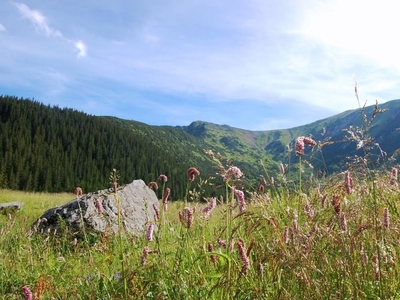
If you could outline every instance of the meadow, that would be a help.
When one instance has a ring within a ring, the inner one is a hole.
[[[208,152],[217,164],[217,169],[224,182],[226,193],[215,199],[202,194],[202,185],[211,183],[213,179],[203,180],[193,167],[188,170],[187,192],[182,201],[167,201],[164,196],[160,201],[160,218],[145,230],[140,237],[106,234],[94,236],[90,234],[84,239],[77,240],[67,231],[43,234],[30,232],[31,225],[47,209],[67,202],[75,198],[74,194],[27,193],[7,190],[0,191],[0,202],[21,201],[25,204],[19,213],[0,216],[0,293],[3,299],[399,299],[398,261],[400,232],[399,193],[396,167],[390,172],[373,171],[357,168],[338,174],[320,182],[313,179],[301,181],[301,152],[298,161],[300,183],[292,184],[286,180],[284,165],[280,178],[264,177],[258,186],[250,190],[238,167],[223,164],[212,152]],[[164,192],[169,182],[160,180]]]
[[[186,190],[181,200],[171,201],[168,197],[172,188],[163,173],[153,182],[149,182],[149,187],[162,189],[157,220],[150,220],[140,236],[134,237],[125,234],[120,226],[117,234],[108,233],[96,234],[83,230],[84,236],[78,239],[65,227],[55,232],[32,232],[32,224],[48,209],[65,203],[80,195],[71,194],[27,193],[0,189],[0,202],[20,201],[24,203],[22,209],[14,214],[0,215],[0,294],[3,299],[262,299],[400,299],[399,262],[400,223],[398,171],[395,160],[386,159],[385,164],[376,169],[372,148],[377,145],[368,135],[368,128],[379,111],[377,105],[370,120],[365,119],[364,108],[360,110],[364,121],[364,128],[348,132],[357,146],[364,150],[365,157],[355,157],[343,172],[320,178],[308,176],[304,172],[309,166],[304,148],[321,149],[312,138],[301,136],[296,139],[294,149],[297,159],[291,166],[281,164],[281,173],[275,178],[269,176],[267,169],[256,186],[250,184],[240,169],[211,151],[205,152],[215,164],[217,178],[201,178],[201,172],[194,167],[188,168]],[[216,197],[207,196],[205,186],[220,184],[224,192]],[[289,180],[286,176],[287,167],[298,169],[298,180]],[[110,176],[116,199],[118,199],[116,173],[114,169]],[[119,224],[123,215],[119,212]]]

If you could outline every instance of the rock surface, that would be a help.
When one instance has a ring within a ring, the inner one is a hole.
[[[47,210],[33,225],[34,231],[53,232],[55,229],[60,230],[66,226],[75,233],[81,232],[82,226],[80,210],[81,210],[86,230],[102,233],[107,232],[118,233],[118,201],[120,204],[121,218],[121,222],[124,232],[137,236],[144,233],[149,222],[154,222],[156,216],[153,204],[159,209],[159,202],[155,193],[145,184],[143,180],[135,180],[127,185],[119,187],[115,196],[112,188],[82,195],[75,199],[64,205]],[[95,201],[101,202],[101,211],[100,213]]]
[[[20,210],[23,205],[23,203],[21,202],[9,202],[5,203],[0,203],[0,214],[5,214],[5,215],[9,213],[14,213],[19,210]]]

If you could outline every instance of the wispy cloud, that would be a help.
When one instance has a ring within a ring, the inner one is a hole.
[[[63,36],[63,34],[58,30],[54,28],[49,25],[46,18],[40,11],[33,9],[29,8],[25,3],[19,3],[15,2],[14,4],[22,16],[30,21],[35,29],[37,31],[43,34],[47,37],[56,38],[60,38],[69,43],[73,43],[78,50],[78,58],[82,58],[87,56],[87,47],[85,43],[80,40],[73,42],[69,39]],[[1,26],[0,29],[1,32]]]
[[[6,32],[6,28],[0,23],[0,32]]]
[[[41,93],[42,100],[64,105],[76,104],[91,113],[109,113],[126,118],[133,118],[149,124],[185,124],[198,119],[250,129],[257,129],[294,126],[325,117],[344,110],[357,108],[354,93],[353,73],[357,76],[360,98],[381,103],[388,100],[399,98],[400,74],[399,45],[393,42],[396,35],[396,3],[390,0],[371,3],[360,0],[323,0],[286,1],[260,0],[236,1],[233,6],[230,0],[210,1],[194,0],[177,3],[169,1],[156,4],[145,0],[132,2],[121,0],[96,2],[90,1],[78,7],[70,1],[50,1],[30,0],[25,3],[7,2],[0,11],[0,19],[6,31],[13,29],[13,34],[1,34],[0,68],[7,71],[0,75],[0,89],[13,90],[18,95],[24,88],[35,96],[42,90],[47,92],[52,85],[57,87],[52,95]],[[38,69],[51,71],[66,77],[68,81],[49,75],[37,76]],[[71,53],[78,58],[71,61]]]
[[[75,42],[75,47],[79,50],[78,57],[78,58],[82,58],[86,56],[87,56],[87,47],[81,40],[77,40],[79,41]]]
[[[30,9],[26,4],[22,3],[14,3],[23,17],[28,19],[32,24],[36,30],[44,34],[48,37],[62,37],[62,36],[61,32],[55,29],[50,27],[47,23],[46,18],[42,13],[36,10]]]

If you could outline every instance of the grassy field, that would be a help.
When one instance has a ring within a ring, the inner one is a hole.
[[[0,294],[3,299],[29,299],[31,291],[34,299],[400,299],[399,265],[400,213],[398,205],[400,196],[397,181],[397,168],[391,172],[351,171],[332,177],[325,183],[309,181],[291,190],[282,178],[274,181],[269,178],[257,189],[240,189],[244,185],[236,168],[221,171],[226,183],[226,194],[217,199],[217,207],[210,206],[208,215],[203,209],[214,200],[200,193],[202,188],[189,180],[191,191],[184,197],[199,195],[210,202],[187,202],[182,201],[170,202],[167,211],[162,210],[153,239],[149,240],[146,229],[140,237],[105,234],[76,241],[67,231],[47,234],[30,234],[31,224],[47,209],[67,202],[75,198],[74,194],[27,193],[5,190],[0,191],[0,202],[23,201],[24,207],[14,215],[0,215]],[[160,198],[160,209],[164,205]]]

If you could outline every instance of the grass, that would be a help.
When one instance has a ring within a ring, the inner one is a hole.
[[[222,164],[219,156],[207,151],[217,165],[217,173],[223,177],[226,191],[219,199],[216,208],[210,205],[213,199],[204,193],[203,185],[211,183],[212,177],[206,180],[189,178],[184,201],[169,202],[166,212],[162,209],[166,201],[167,180],[163,180],[162,187],[163,196],[160,200],[160,220],[154,221],[158,229],[151,240],[145,228],[141,236],[131,237],[123,234],[121,225],[117,235],[105,233],[100,236],[86,235],[84,240],[77,241],[67,229],[41,234],[31,232],[31,225],[47,209],[65,203],[74,198],[74,194],[38,194],[4,190],[0,192],[0,202],[22,201],[26,205],[14,215],[0,215],[0,295],[5,299],[33,299],[22,293],[31,291],[34,299],[400,299],[399,265],[400,215],[397,169],[379,171],[369,167],[370,144],[363,142],[368,140],[368,126],[364,126],[363,134],[354,142],[364,145],[365,156],[349,167],[347,171],[319,181],[302,179],[304,146],[296,144],[296,151],[300,155],[297,166],[299,173],[297,182],[286,181],[284,167],[280,179],[274,180],[266,174],[258,187],[248,186],[235,166]],[[209,205],[208,215],[203,209]],[[302,137],[301,141],[311,142]],[[361,110],[364,119],[364,106]]]
[[[230,191],[231,186],[239,186],[240,180],[227,181],[229,202],[220,202],[207,218],[201,211],[205,203],[189,202],[188,206],[195,209],[191,227],[179,219],[179,212],[184,212],[184,201],[170,202],[153,240],[148,242],[145,231],[141,237],[124,237],[122,243],[118,237],[104,234],[100,239],[93,238],[89,243],[93,262],[88,261],[88,248],[84,241],[78,241],[76,245],[68,232],[46,235],[28,234],[31,224],[47,209],[64,203],[74,198],[74,194],[40,194],[1,190],[0,202],[21,201],[25,203],[21,211],[12,216],[0,216],[0,293],[4,299],[23,299],[22,286],[28,286],[36,295],[36,299],[246,299],[394,299],[400,298],[399,268],[398,263],[400,230],[399,191],[397,185],[390,184],[390,174],[378,174],[373,178],[354,172],[352,193],[346,192],[343,174],[333,178],[318,190],[310,189],[304,193],[287,189],[284,184],[274,183],[261,192],[246,193],[247,206],[243,213],[239,213],[235,197]],[[120,256],[122,250],[126,270],[122,271]],[[144,249],[147,249],[144,262]]]

